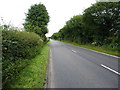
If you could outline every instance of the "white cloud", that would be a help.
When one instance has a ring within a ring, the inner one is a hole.
[[[84,9],[90,6],[92,2],[93,3],[94,3],[97,1],[95,0],[1,0],[0,3],[0,17],[4,17],[2,18],[7,22],[11,21],[11,22],[14,26],[23,27],[22,24],[24,21],[25,17],[25,13],[27,13],[27,11],[30,7],[31,5],[42,2],[46,7],[48,11],[50,17],[50,21],[48,25],[49,33],[48,32],[47,36],[51,36],[54,32],[60,31],[58,30],[63,27],[66,21],[68,20],[75,15],[82,14],[83,10]]]

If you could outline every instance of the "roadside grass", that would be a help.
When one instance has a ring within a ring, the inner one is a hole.
[[[60,41],[62,42],[73,45],[85,48],[97,51],[101,52],[112,55],[119,56],[120,58],[120,52],[119,52],[116,50],[112,50],[107,47],[103,46],[99,47],[101,46],[95,46],[90,44],[80,45],[73,42],[64,41]]]
[[[11,88],[44,88],[44,85],[46,81],[46,73],[48,64],[49,50],[49,43],[47,43],[42,49],[40,54],[35,57],[36,58],[31,59],[28,66],[24,69],[20,73],[17,77],[18,77],[18,80],[16,81],[14,81],[10,84]]]

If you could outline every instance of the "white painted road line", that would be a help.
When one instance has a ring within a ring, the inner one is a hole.
[[[54,78],[53,79],[54,76],[53,68],[53,64],[52,57],[53,57],[51,49],[50,48],[50,53],[49,66],[49,73],[48,80],[48,84],[47,88],[54,88],[54,82],[53,84]]]
[[[72,50],[72,52],[76,53],[76,51]]]
[[[79,47],[90,51],[91,51],[101,54],[109,56],[120,59],[120,57],[118,56],[116,56],[105,53],[93,50],[81,47]]]
[[[110,68],[109,67],[102,64],[101,65],[101,66],[117,74],[118,75],[120,75],[120,73]]]

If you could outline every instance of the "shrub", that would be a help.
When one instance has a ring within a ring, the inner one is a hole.
[[[40,39],[40,37],[36,34],[32,32],[20,31],[14,30],[10,31],[6,30],[6,31],[4,30],[2,34],[3,38],[3,44],[2,42],[3,47],[2,45],[3,49],[3,61],[6,60],[11,60],[13,61],[21,58],[21,59],[25,58],[24,59],[32,58],[38,54],[38,49],[40,49],[42,47],[43,43],[42,39]]]
[[[9,88],[10,87],[9,84],[15,80],[15,81],[20,78],[17,78],[17,77],[22,70],[29,65],[29,60],[23,59],[22,60],[18,60],[14,62],[9,61],[7,60],[2,63],[2,70],[3,68],[2,73],[2,87],[5,88]]]
[[[3,53],[2,60],[2,70],[3,68],[2,75],[2,82],[3,88],[9,87],[9,83],[13,81],[11,80],[17,80],[16,76],[19,75],[20,72],[28,65],[29,65],[29,59],[33,58],[38,54],[39,54],[41,49],[43,45],[43,42],[41,38],[36,34],[32,32],[21,31],[13,30],[2,30],[2,49]]]

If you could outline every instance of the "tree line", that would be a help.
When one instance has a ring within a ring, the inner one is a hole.
[[[118,2],[96,2],[96,3],[91,5],[89,8],[85,9],[82,15],[78,15],[74,16],[69,20],[66,23],[63,28],[60,29],[59,32],[55,33],[51,36],[52,39],[68,41],[73,42],[80,44],[93,44],[97,46],[108,46],[112,49],[120,51],[120,42],[119,44],[120,38],[119,39],[120,35],[120,3]]]

